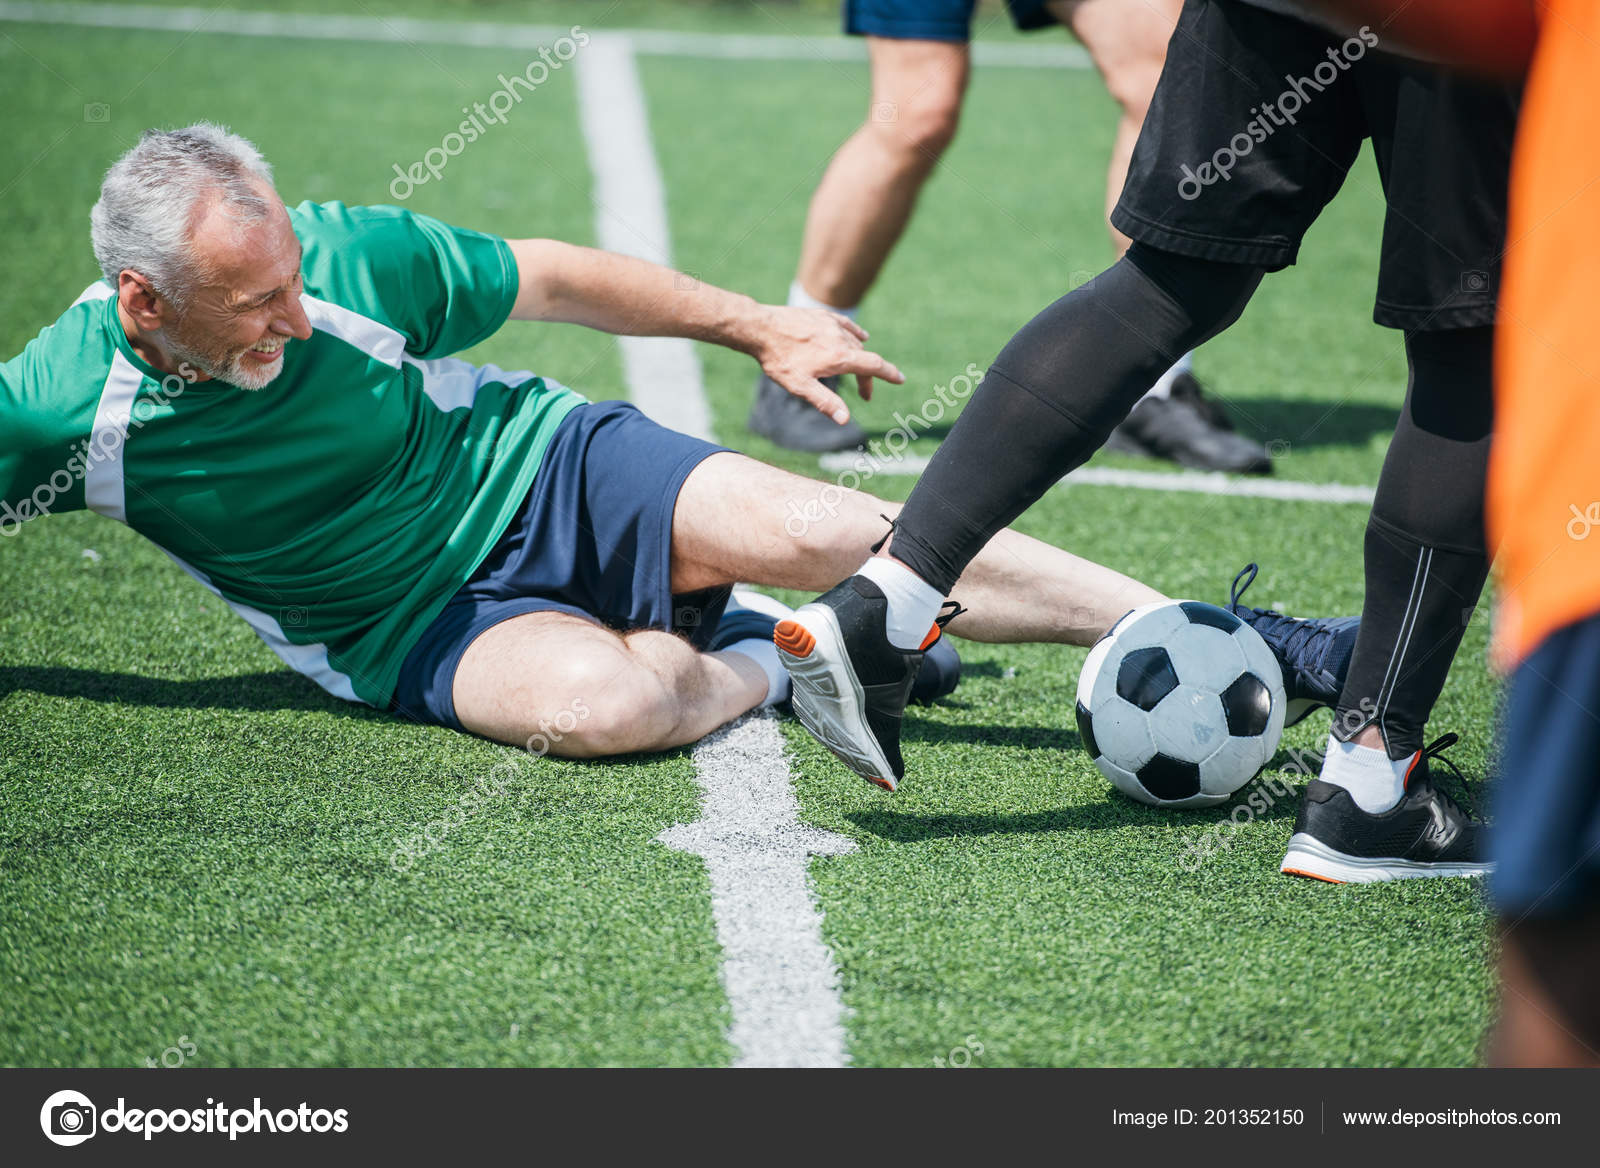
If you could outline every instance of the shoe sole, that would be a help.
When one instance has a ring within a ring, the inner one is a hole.
[[[898,787],[891,768],[866,721],[864,692],[849,663],[843,637],[831,608],[813,604],[802,607],[790,618],[780,621],[774,631],[774,642],[791,682],[791,702],[794,713],[810,733],[856,774],[891,793]]]
[[[1292,836],[1280,868],[1281,873],[1306,877],[1336,884],[1381,882],[1401,879],[1451,877],[1480,877],[1493,873],[1492,862],[1427,863],[1394,857],[1380,858],[1350,856],[1330,847],[1306,833],[1300,832]]]

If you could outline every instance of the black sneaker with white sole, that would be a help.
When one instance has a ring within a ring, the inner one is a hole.
[[[797,717],[816,738],[859,776],[892,792],[905,773],[899,743],[902,717],[927,649],[939,639],[942,626],[960,610],[941,615],[918,650],[903,650],[890,643],[886,634],[887,599],[875,582],[856,574],[776,625],[773,638],[792,683],[792,706]]]
[[[1271,474],[1272,456],[1262,445],[1237,433],[1219,406],[1204,395],[1197,380],[1187,372],[1175,378],[1167,397],[1146,397],[1136,404],[1126,419],[1113,430],[1104,447],[1108,451],[1162,459],[1190,468],[1239,474]]]
[[[813,453],[855,450],[866,447],[867,434],[853,419],[839,425],[803,399],[796,397],[763,373],[758,377],[755,400],[747,420],[747,428],[753,433],[766,438],[785,449]],[[824,385],[838,393],[840,379],[836,376],[821,379]]]
[[[706,646],[707,651],[722,650],[744,639],[758,638],[772,641],[778,621],[794,615],[794,611],[776,599],[743,587],[734,588],[721,617]],[[924,652],[909,695],[910,703],[930,705],[954,692],[961,680],[962,664],[959,653],[949,641],[941,637]],[[781,710],[788,702],[778,703]]]
[[[1344,788],[1315,779],[1307,787],[1280,871],[1333,883],[1365,883],[1411,878],[1484,876],[1493,870],[1486,856],[1485,826],[1435,785],[1428,768],[1431,756],[1455,768],[1439,754],[1457,741],[1456,734],[1446,734],[1415,755],[1406,777],[1405,793],[1394,808],[1377,814],[1363,811]]]

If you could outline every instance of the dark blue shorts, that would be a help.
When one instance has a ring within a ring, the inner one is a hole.
[[[911,39],[965,42],[971,40],[971,19],[978,0],[844,0],[844,28],[848,34],[877,36],[895,39]],[[1041,0],[1008,0],[1008,9],[1018,29],[1029,30],[1045,27],[1056,22]]]
[[[392,708],[406,718],[460,729],[452,697],[454,675],[464,652],[481,633],[509,618],[540,611],[567,612],[617,629],[656,628],[683,632],[699,645],[714,632],[729,590],[674,596],[670,588],[671,530],[677,495],[688,474],[703,460],[725,448],[663,428],[626,402],[602,402],[576,407],[557,428],[522,510],[474,573],[424,632],[403,662]]]
[[[1600,619],[1599,615],[1567,627],[1549,636],[1514,672],[1506,701],[1503,739],[1495,791],[1490,850],[1497,866],[1490,887],[1496,908],[1505,917],[1559,917],[1593,910],[1600,899]]]

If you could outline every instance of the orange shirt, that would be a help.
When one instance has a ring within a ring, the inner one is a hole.
[[[1509,669],[1552,632],[1600,611],[1600,1],[1549,0],[1525,97],[1513,164],[1508,242],[1496,342],[1496,416],[1487,498],[1490,546],[1497,549],[1499,588],[1494,653],[1497,665]]]

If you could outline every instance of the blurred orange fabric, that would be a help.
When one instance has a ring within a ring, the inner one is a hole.
[[[1494,653],[1496,666],[1509,670],[1550,633],[1600,611],[1600,1],[1552,0],[1545,7],[1540,40],[1526,91],[1513,164],[1508,243],[1496,338],[1496,417],[1487,498],[1490,546],[1498,552],[1498,593]]]

